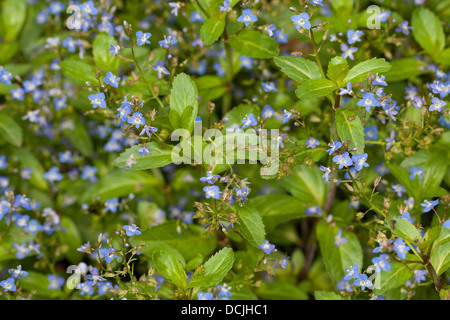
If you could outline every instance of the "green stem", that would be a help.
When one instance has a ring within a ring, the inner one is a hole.
[[[233,66],[232,51],[230,46],[228,42],[228,37],[225,30],[222,35],[223,37],[226,54],[227,69],[226,72],[226,87],[227,91],[223,98],[223,107],[222,111],[224,116],[229,110],[230,110],[232,101],[231,90],[233,79]]]
[[[316,43],[314,38],[314,34],[312,28],[308,31],[310,31],[310,36],[312,41],[314,52],[315,58],[321,73],[322,77],[322,78],[326,79],[326,75],[325,74],[321,63],[319,58],[319,54]]]

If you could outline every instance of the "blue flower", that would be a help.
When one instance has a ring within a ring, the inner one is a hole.
[[[342,142],[333,141],[333,140],[327,145],[331,148],[325,151],[330,153],[329,154],[330,156],[340,148],[342,147]]]
[[[311,137],[306,140],[306,148],[312,148],[312,149],[316,148],[317,145],[320,145],[320,143],[315,137]]]
[[[276,251],[275,246],[276,245],[270,244],[268,240],[264,240],[264,242],[263,244],[259,244],[259,248],[266,254],[271,254],[271,253]]]
[[[280,261],[280,265],[285,271],[288,265],[288,261],[287,261],[290,257],[291,256],[287,256]]]
[[[124,225],[123,227],[126,232],[126,234],[129,238],[130,237],[134,235],[140,235],[141,233],[138,229],[137,231],[138,227],[134,224],[130,225],[132,226],[128,225]]]
[[[107,74],[104,80],[105,83],[110,85],[115,88],[118,88],[118,81],[122,80],[120,79],[122,78],[114,76],[111,72],[107,72]]]
[[[107,263],[111,263],[112,259],[115,259],[119,257],[116,253],[116,249],[113,247],[109,248],[101,248],[99,251],[100,257],[104,259]]]
[[[220,199],[220,190],[218,186],[212,185],[214,186],[207,186],[203,188],[204,193],[205,191],[205,196],[207,199],[210,198],[216,199]]]
[[[92,281],[85,281],[87,282],[80,283],[75,287],[78,289],[80,289],[80,295],[89,294],[87,295],[91,295],[95,292],[94,291],[93,285],[94,285]]]
[[[60,110],[67,107],[66,100],[67,99],[64,95],[63,97],[55,98],[53,98],[53,100],[54,106],[56,110]]]
[[[9,269],[8,272],[13,278],[18,279],[24,277],[28,275],[28,272],[23,270],[21,265],[18,265],[16,269]]]
[[[197,295],[198,300],[213,300],[213,294],[210,292],[205,292],[207,293],[202,292],[198,292]]]
[[[319,5],[323,7],[324,7],[323,2],[323,0],[311,0],[309,3],[312,5]]]
[[[109,212],[116,213],[119,205],[119,200],[116,196],[116,198],[106,200],[104,206],[105,204],[105,212]]]
[[[414,275],[416,283],[419,284],[422,282],[420,281],[426,281],[426,276],[428,273],[428,271],[426,270],[414,270]]]
[[[199,22],[203,23],[204,21],[203,17],[202,16],[199,12],[195,11],[191,13],[190,20],[193,24],[195,22]]]
[[[171,13],[172,14],[176,16],[178,15],[178,11],[180,8],[181,7],[181,3],[175,2],[169,2],[168,5],[172,8]]]
[[[276,92],[278,91],[275,85],[274,86],[274,82],[266,82],[264,83],[265,82],[261,83],[262,86],[264,91],[267,92]]]
[[[398,257],[403,260],[406,259],[406,254],[410,249],[410,247],[406,245],[402,239],[401,238],[397,238],[394,242],[393,247],[393,251],[397,253]]]
[[[52,167],[48,172],[44,173],[44,178],[48,180],[49,180],[50,183],[54,183],[56,181],[61,181],[63,178],[63,176],[59,171],[58,167]]]
[[[243,124],[242,129],[245,129],[251,126],[256,126],[257,124],[257,120],[256,120],[254,115],[252,113],[248,115],[241,121]]]
[[[303,27],[304,28],[308,30],[311,29],[311,25],[310,20],[309,22],[310,17],[308,13],[304,12],[305,13],[300,13],[299,15],[295,15],[291,17],[291,21],[295,23],[294,24],[297,30]]]
[[[347,243],[347,238],[342,236],[342,230],[340,229],[339,228],[335,237],[334,235],[334,245],[336,248]]]
[[[363,32],[359,30],[353,31],[355,30],[348,30],[347,32],[348,44],[351,45],[357,42],[361,42],[361,37],[363,34]]]
[[[30,220],[28,224],[24,229],[25,232],[29,232],[33,235],[37,234],[35,233],[42,230],[42,226],[39,224],[37,220],[33,219],[31,220]]]
[[[366,274],[361,274],[359,278],[354,281],[354,285],[362,287],[361,288],[361,290],[365,290],[366,287],[370,287],[369,288],[373,286],[373,284],[368,278]]]
[[[439,199],[432,201],[425,200],[424,203],[419,204],[423,207],[424,207],[423,212],[424,213],[431,211],[432,209],[433,208],[439,204]]]
[[[91,102],[92,106],[94,109],[98,106],[102,108],[106,108],[105,95],[103,92],[99,92],[101,93],[90,95],[88,97]]]
[[[343,154],[333,157],[333,161],[337,164],[339,165],[339,169],[342,169],[344,166],[347,167],[351,166],[353,163],[352,159],[350,157],[348,152],[346,150]]]
[[[212,171],[207,171],[206,177],[201,177],[199,180],[203,182],[208,182],[210,184],[214,184],[219,178],[220,180],[220,175],[216,175],[212,174]]]
[[[55,275],[48,275],[47,278],[49,282],[49,284],[47,288],[49,290],[61,290],[65,283],[65,279],[63,277],[59,277]]]
[[[12,78],[12,74],[8,72],[5,70],[0,66],[0,82],[5,84],[7,85],[11,85],[11,81],[9,80]]]
[[[390,136],[391,137],[385,138],[385,140],[387,143],[386,147],[386,151],[390,149],[394,143],[395,141],[395,132],[393,131],[391,131]]]
[[[396,217],[399,219],[403,219],[411,223],[413,223],[413,221],[411,217],[409,212],[406,211],[404,212],[399,216]]]
[[[81,247],[76,249],[78,250],[77,251],[81,252],[88,253],[90,254],[92,250],[91,245],[90,247],[90,243],[89,241],[85,244],[81,245]]]
[[[343,43],[342,42],[340,49],[341,47],[341,51],[343,52],[341,56],[345,58],[350,58],[351,60],[355,60],[353,54],[358,51],[358,48],[354,47],[349,47],[347,44]]]
[[[352,156],[352,160],[357,171],[361,171],[363,167],[369,167],[369,164],[366,163],[368,155],[367,153],[364,153],[360,155],[354,155]]]
[[[261,115],[262,118],[271,118],[275,113],[275,112],[270,105],[265,105],[263,108]]]
[[[375,98],[374,93],[370,92],[365,92],[362,99],[358,101],[357,105],[360,106],[364,106],[366,110],[366,112],[370,112],[372,106],[380,106],[380,105],[379,101]]]
[[[70,51],[68,52],[74,53],[76,49],[76,42],[69,36],[63,41],[62,46],[68,49]]]
[[[155,65],[152,66],[152,69],[158,72],[158,78],[161,79],[163,74],[169,75],[171,73],[165,67],[163,62],[162,61],[158,61]]]
[[[139,112],[135,112],[133,115],[128,118],[127,123],[134,125],[137,130],[140,126],[141,125],[145,125],[146,123],[145,119],[144,119],[142,114]]]
[[[13,278],[9,278],[6,280],[4,280],[0,282],[0,286],[4,289],[4,292],[8,292],[9,291],[14,292],[18,289],[17,288],[15,284],[15,279]]]
[[[366,127],[364,129],[365,137],[365,141],[376,141],[378,138],[378,129],[377,125],[372,125],[374,126]]]
[[[446,221],[445,221],[442,226],[445,228],[450,229],[450,219]]]
[[[395,30],[396,32],[400,32],[404,34],[405,35],[409,35],[409,30],[411,30],[414,28],[410,26],[409,27],[409,22],[407,20],[403,20]]]
[[[409,178],[410,180],[414,180],[417,177],[419,177],[419,180],[421,180],[423,179],[422,175],[426,172],[422,169],[420,169],[414,166],[410,168],[410,174]]]
[[[24,99],[25,92],[24,89],[20,88],[15,88],[10,90],[11,96],[12,98],[16,100],[23,101]]]
[[[136,33],[137,41],[138,46],[141,46],[145,44],[149,44],[151,43],[148,39],[151,37],[151,33],[145,33],[141,31],[137,31]]]
[[[414,98],[413,105],[417,108],[421,108],[425,105],[425,101],[421,97],[417,96]]]
[[[380,76],[377,74],[376,73],[374,81],[372,81],[372,85],[385,86],[387,86],[387,84],[385,80],[385,76],[382,75]]]
[[[293,116],[293,113],[290,112],[285,109],[283,111],[283,118],[282,123],[284,124],[288,122]]]
[[[151,153],[149,149],[148,149],[143,145],[142,147],[138,149],[138,151],[142,157],[147,156],[145,155],[150,155]]]
[[[320,206],[313,206],[315,207],[310,207],[306,208],[305,213],[307,215],[316,215],[321,216],[322,214],[322,210]]]
[[[220,297],[231,297],[232,295],[230,291],[231,290],[231,286],[229,286],[225,283],[224,282],[223,286],[217,285],[216,288],[218,291],[217,296]]]
[[[251,22],[255,22],[258,20],[256,16],[252,14],[252,10],[250,9],[244,9],[241,16],[238,17],[237,21],[240,22],[244,22],[244,25],[247,27]]]
[[[429,111],[433,111],[435,110],[439,112],[442,112],[444,105],[445,107],[447,103],[445,101],[438,99],[440,98],[435,97],[433,98],[432,99],[432,103],[429,108]]]
[[[119,53],[120,47],[119,45],[112,45],[111,43],[109,50],[108,48],[108,52],[112,53],[113,56],[115,56]]]
[[[240,58],[240,64],[243,68],[251,70],[253,67],[253,60],[252,58],[247,56],[241,55]]]
[[[151,132],[156,132],[159,130],[155,127],[150,126],[146,125],[145,124],[143,129],[139,135],[141,136],[145,133],[148,137],[151,137]]]
[[[339,95],[352,95],[353,93],[352,87],[352,83],[350,82],[349,81],[346,88],[340,88],[340,92]]]
[[[382,270],[386,271],[390,271],[391,270],[391,266],[388,260],[389,255],[387,254],[382,254],[378,257],[376,257],[372,259],[372,263],[374,264],[376,273],[381,273]]]
[[[231,11],[230,2],[231,1],[225,0],[223,1],[223,5],[219,5],[219,8],[220,12],[227,12]]]
[[[358,271],[359,267],[357,264],[355,265],[345,269],[346,274],[343,279],[343,280],[348,281],[351,279],[355,279],[359,278],[360,275]]]
[[[320,166],[320,170],[324,172],[323,176],[322,177],[325,181],[326,182],[328,183],[329,181],[329,174],[331,173],[331,169],[327,167],[323,166]]]
[[[98,172],[98,168],[94,166],[91,166],[87,165],[83,167],[83,170],[81,175],[81,179],[84,180],[88,180],[92,182],[96,180],[96,173]]]
[[[164,40],[159,41],[159,45],[164,48],[169,49],[169,48],[177,43],[177,40],[173,38],[171,37],[173,36],[164,36]]]
[[[98,293],[101,297],[102,296],[106,293],[110,291],[113,288],[111,283],[109,282],[102,282],[98,284],[97,283]]]

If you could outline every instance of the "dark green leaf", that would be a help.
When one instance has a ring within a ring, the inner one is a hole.
[[[165,251],[158,251],[153,254],[152,259],[155,266],[158,271],[166,278],[170,280],[177,286],[182,288],[186,286],[187,281],[187,277],[182,265],[178,258],[174,256],[170,253]]]
[[[342,141],[350,140],[349,145],[350,150],[356,149],[356,153],[359,154],[364,153],[365,141],[364,135],[365,137],[364,129],[359,116],[354,117],[357,113],[357,110],[352,109],[338,108],[335,113],[336,121],[336,127],[338,134]]]
[[[136,164],[133,164],[129,170],[143,170],[157,168],[165,166],[172,163],[171,153],[173,148],[169,145],[166,145],[165,149],[162,149],[158,142],[151,142],[147,144],[147,149],[150,150],[150,155],[143,156],[142,157],[138,151],[142,146],[142,144],[137,145],[127,149],[117,158],[113,161],[113,165],[123,169],[131,155],[133,155],[133,159],[136,160]]]
[[[263,243],[265,239],[265,228],[261,217],[257,210],[249,204],[244,204],[244,207],[239,208],[238,213],[239,220],[236,226],[237,229],[249,243],[256,247]]]
[[[19,148],[22,144],[23,135],[22,132],[22,128],[17,123],[14,119],[7,115],[2,113],[1,115],[0,113],[0,136],[4,139],[9,143]]]
[[[412,27],[414,28],[412,32],[415,39],[421,46],[426,52],[433,56],[439,56],[440,52],[444,49],[445,43],[445,35],[443,27],[440,20],[433,12],[426,8],[420,7],[415,9],[412,16]]]
[[[321,78],[321,74],[319,68],[315,62],[305,59],[301,57],[283,56],[275,57],[273,59],[275,63],[281,70],[284,73],[290,78],[297,82],[302,83],[307,80],[312,79],[316,79]]]
[[[225,28],[225,20],[221,18],[213,16],[213,17],[208,18],[202,26],[200,30],[200,35],[203,41],[204,45],[209,46],[216,42],[222,34]]]
[[[295,92],[299,99],[306,99],[326,96],[327,95],[338,89],[334,82],[326,79],[311,79],[298,86]]]
[[[247,29],[243,31],[236,36],[230,39],[229,42],[232,48],[241,54],[247,56],[260,59],[264,59],[271,58],[279,54],[279,48],[277,42],[268,35],[259,31]]]
[[[389,71],[391,68],[390,64],[383,59],[377,58],[372,58],[374,59],[367,60],[358,64],[351,69],[350,70],[345,78],[342,83],[344,86],[349,82],[353,83],[357,83],[362,81],[366,79],[368,73],[381,73]]]
[[[111,45],[116,46],[118,43],[114,37],[106,33],[99,33],[95,38],[93,44],[93,54],[94,60],[98,68],[99,68],[105,71],[110,71],[114,73],[117,72],[119,65],[120,61],[118,57],[109,52],[108,51]]]

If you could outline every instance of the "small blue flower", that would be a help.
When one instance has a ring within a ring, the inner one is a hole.
[[[354,285],[362,287],[361,288],[361,290],[365,290],[366,287],[370,287],[369,288],[373,286],[373,284],[368,278],[366,274],[361,274],[359,278],[354,281]]]
[[[340,92],[339,95],[352,95],[353,93],[352,87],[352,83],[350,82],[349,81],[346,88],[340,88]]]
[[[12,78],[12,74],[8,72],[5,70],[0,66],[0,83],[3,83],[7,85],[11,85],[11,83],[10,79]]]
[[[329,174],[331,173],[331,169],[327,167],[323,166],[320,166],[320,170],[324,173],[322,177],[325,181],[326,182],[328,183],[329,181]]]
[[[242,129],[245,129],[251,126],[256,126],[257,124],[257,120],[256,120],[254,115],[252,113],[248,115],[246,115],[246,116],[242,121],[241,119],[242,125],[243,123]]]
[[[141,125],[145,125],[146,123],[146,122],[143,116],[140,112],[135,112],[133,115],[128,118],[127,123],[134,125],[137,130]]]
[[[112,259],[115,259],[119,257],[116,253],[116,249],[113,247],[109,248],[101,248],[99,251],[100,257],[104,259],[107,263],[111,263]]]
[[[264,242],[263,244],[259,244],[259,248],[266,254],[271,254],[271,253],[276,251],[275,246],[276,245],[270,244],[268,240],[264,240]]]
[[[372,85],[385,86],[387,86],[387,84],[385,80],[385,76],[382,75],[380,76],[377,74],[376,73],[374,81],[372,81]]]
[[[348,44],[351,45],[357,42],[361,42],[361,37],[363,34],[363,32],[359,30],[353,31],[355,30],[348,30],[347,32]]]
[[[359,278],[360,275],[358,271],[359,267],[357,264],[353,266],[348,267],[350,268],[345,269],[346,274],[343,279],[343,280],[348,281],[351,279],[355,279]]]
[[[423,207],[424,207],[423,212],[424,213],[431,211],[432,209],[433,208],[439,204],[439,199],[432,201],[425,200],[424,203],[419,204]]]
[[[337,164],[339,165],[339,169],[341,169],[344,167],[348,167],[352,165],[353,163],[352,159],[350,157],[348,152],[346,150],[343,154],[333,157],[333,161]]]
[[[28,224],[24,229],[25,232],[29,232],[33,235],[37,234],[35,233],[42,230],[42,226],[39,224],[37,220],[33,219],[31,220],[30,220]]]
[[[202,16],[199,12],[195,11],[191,13],[190,20],[193,24],[195,22],[199,22],[203,23],[204,21],[203,17]]]
[[[395,30],[396,32],[400,32],[404,34],[405,35],[409,35],[411,29],[412,31],[413,27],[409,26],[409,22],[407,20],[403,20]]]
[[[6,280],[4,280],[0,282],[0,286],[4,289],[4,292],[8,292],[9,291],[14,292],[18,289],[17,288],[15,284],[15,279],[13,278],[9,278]]]
[[[278,90],[274,84],[274,82],[266,82],[264,83],[265,82],[261,83],[262,86],[264,91],[267,92],[277,92]]]
[[[295,15],[291,17],[291,21],[295,23],[294,24],[297,30],[303,27],[304,28],[308,30],[311,29],[311,22],[309,21],[310,17],[308,13],[304,12],[298,15]]]
[[[28,275],[28,272],[23,270],[21,265],[18,265],[16,269],[9,269],[8,272],[13,278],[17,279],[22,278]]]
[[[256,16],[252,14],[252,10],[250,9],[244,9],[241,16],[238,17],[237,21],[240,22],[244,22],[244,25],[247,27],[251,22],[255,22],[258,20]]]
[[[285,109],[283,111],[283,118],[282,123],[284,124],[288,122],[294,115],[294,114],[290,112]]]
[[[369,167],[369,164],[366,163],[368,155],[367,153],[364,153],[360,155],[354,155],[352,156],[352,160],[357,171],[361,171],[363,167]]]
[[[397,238],[394,243],[393,246],[393,251],[397,253],[398,257],[403,260],[406,259],[406,254],[410,249],[410,247],[406,245],[402,239],[401,238]]]
[[[357,105],[360,106],[364,106],[366,110],[366,112],[370,112],[372,106],[380,106],[380,105],[379,101],[375,98],[374,93],[370,92],[365,92],[362,99],[358,101]]]
[[[432,105],[430,105],[429,110],[430,111],[435,111],[442,112],[444,105],[445,107],[447,103],[445,101],[438,99],[440,98],[435,97],[433,98],[432,99]]]
[[[334,235],[334,245],[336,248],[342,245],[345,245],[347,242],[348,241],[346,237],[342,236],[342,230],[340,229],[339,228],[335,237]]]
[[[285,271],[288,265],[288,261],[287,261],[290,257],[291,256],[287,256],[280,261],[280,265]]]
[[[119,45],[112,45],[111,43],[109,50],[108,48],[108,52],[112,53],[112,56],[116,56],[119,53],[120,47]]]
[[[138,227],[134,224],[130,225],[132,226],[128,225],[124,225],[123,227],[126,232],[126,234],[129,238],[130,237],[134,235],[140,235],[141,233],[138,229],[137,231]]]
[[[149,44],[151,43],[148,39],[151,37],[151,33],[145,33],[141,31],[137,31],[136,33],[137,41],[138,46],[141,46],[145,44]]]
[[[442,226],[445,228],[450,229],[450,219],[446,221],[445,221]]]
[[[163,62],[162,61],[158,61],[155,65],[152,66],[152,69],[158,72],[158,78],[161,79],[163,74],[169,75],[171,73],[165,67]]]
[[[386,143],[387,141],[386,147],[386,151],[387,151],[391,148],[395,141],[395,132],[393,131],[391,131],[390,136],[391,137],[385,138]]]
[[[55,275],[48,275],[47,278],[49,282],[49,284],[47,288],[49,290],[61,290],[65,283],[65,279],[63,277],[59,277]]]
[[[204,193],[205,191],[205,196],[207,199],[210,198],[216,199],[220,199],[220,190],[218,186],[212,185],[214,186],[207,186],[203,188]]]
[[[78,289],[80,289],[80,295],[84,295],[85,294],[90,295],[94,294],[94,290],[93,285],[94,285],[92,281],[85,281],[87,282],[80,283],[75,287]]]
[[[142,147],[138,149],[139,154],[143,157],[147,155],[150,155],[151,154],[150,150],[143,145]]]
[[[319,5],[323,7],[324,7],[323,2],[323,0],[311,0],[309,3],[312,5]]]
[[[263,108],[261,115],[262,118],[271,118],[275,113],[275,112],[270,105],[265,105]]]
[[[109,212],[116,213],[119,205],[119,198],[116,197],[116,198],[106,200],[104,206],[105,204],[105,212]]]
[[[354,55],[352,55],[358,51],[358,48],[354,47],[349,47],[347,44],[343,43],[342,42],[340,49],[341,47],[341,51],[343,52],[341,56],[345,58],[350,58],[351,60],[355,60]]]
[[[230,6],[230,1],[226,0],[224,0],[223,3],[223,5],[219,5],[219,8],[220,12],[228,12],[232,10]]]
[[[322,210],[320,206],[313,206],[315,207],[310,207],[306,208],[305,213],[307,215],[316,215],[321,216],[322,214]]]
[[[68,52],[74,53],[76,49],[76,42],[69,36],[63,41],[62,46],[68,49],[70,51]]]
[[[306,140],[306,148],[312,148],[312,149],[316,148],[317,145],[320,145],[320,143],[315,137],[311,137]]]
[[[171,37],[173,36],[164,36],[164,40],[162,40],[158,42],[161,47],[168,49],[177,43],[177,40],[173,38]]]
[[[372,125],[374,126],[366,127],[364,129],[365,137],[365,141],[376,141],[378,138],[378,129],[377,125]]]
[[[327,145],[331,148],[325,151],[328,152],[330,156],[340,148],[342,147],[342,142],[333,141],[333,140]]]
[[[205,292],[207,293],[202,292],[198,292],[197,295],[198,300],[213,300],[213,294],[210,292]]]
[[[110,85],[115,88],[118,88],[118,81],[122,80],[120,79],[122,78],[114,76],[111,72],[107,72],[107,74],[104,80],[105,83]]]
[[[253,67],[253,58],[247,56],[241,55],[240,58],[240,63],[241,67],[245,68],[246,69],[251,70]]]
[[[61,181],[63,178],[63,176],[59,171],[58,167],[52,167],[48,172],[44,173],[44,178],[50,182],[50,183],[54,183],[56,181]]]
[[[12,98],[16,100],[23,101],[24,99],[25,93],[24,89],[20,88],[15,88],[10,90],[11,96]]]
[[[410,180],[414,180],[417,177],[419,177],[419,180],[421,180],[423,179],[422,175],[426,172],[422,169],[418,168],[414,166],[410,168],[410,174],[409,178]]]
[[[403,219],[411,223],[413,223],[413,221],[411,217],[409,212],[406,211],[404,212],[399,216],[396,217],[399,219]]]
[[[426,276],[428,273],[428,271],[426,270],[414,270],[414,275],[416,283],[419,284],[422,282],[420,281],[426,281]]]
[[[206,177],[202,177],[201,176],[200,181],[204,182],[208,182],[209,184],[213,184],[220,179],[220,175],[218,175],[212,174],[212,171],[207,171]]]
[[[106,108],[106,104],[105,99],[106,97],[104,93],[103,92],[99,92],[101,93],[90,95],[88,97],[91,102],[92,106],[94,109],[98,107],[98,106],[101,108]]]
[[[388,260],[389,255],[387,254],[382,254],[378,257],[376,257],[372,259],[372,263],[374,264],[376,273],[381,273],[382,270],[386,271],[390,271],[391,270],[391,266]]]

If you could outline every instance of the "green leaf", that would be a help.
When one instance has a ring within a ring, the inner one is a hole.
[[[441,52],[436,56],[434,57],[437,62],[444,65],[445,66],[450,66],[450,48],[447,48]]]
[[[248,203],[254,206],[262,218],[267,233],[268,233],[279,224],[294,219],[304,217],[306,206],[303,202],[287,194],[271,194],[269,195],[264,195],[255,197],[248,200]]]
[[[441,226],[439,234],[435,240],[433,246],[433,250],[440,246],[450,242],[450,229],[449,229],[442,227]]]
[[[227,128],[232,125],[235,124],[240,124],[241,126],[241,121],[245,116],[251,114],[249,113],[253,113],[256,117],[259,112],[258,106],[254,105],[245,104],[241,104],[233,108],[223,117],[228,119],[228,120],[225,124],[225,128]]]
[[[58,232],[59,248],[60,252],[66,256],[69,261],[74,264],[78,263],[82,257],[81,253],[76,250],[83,244],[82,240],[81,235],[76,225],[73,220],[66,216],[62,216],[61,219],[61,224],[62,228],[61,232]]]
[[[94,152],[94,148],[92,140],[90,135],[87,130],[85,125],[79,120],[75,120],[74,128],[66,130],[65,134],[72,144],[77,149],[84,155],[91,158]]]
[[[298,86],[295,92],[299,99],[306,99],[326,96],[327,95],[338,89],[334,82],[327,79],[311,79]]]
[[[180,73],[175,77],[172,85],[172,89],[170,97],[170,110],[178,114],[180,119],[184,116],[187,119],[183,119],[183,124],[182,128],[186,129],[190,132],[192,132],[194,125],[195,120],[197,116],[198,110],[198,100],[197,102],[198,93],[197,88],[194,82],[190,77],[190,76],[184,73]],[[193,108],[187,113],[184,112],[189,107]]]
[[[209,46],[216,42],[222,34],[225,28],[225,20],[221,18],[213,16],[213,17],[208,18],[202,26],[200,30],[200,35],[204,44],[204,45]]]
[[[388,83],[406,80],[425,73],[423,68],[424,64],[420,61],[416,59],[412,58],[404,58],[402,59],[396,59],[391,61],[392,68],[389,72],[385,73],[386,80]]]
[[[224,79],[220,77],[213,75],[206,75],[196,79],[195,82],[198,88],[199,95],[204,102],[212,101],[222,96],[227,90],[224,84]]]
[[[150,150],[150,155],[143,156],[142,157],[138,151],[142,146],[142,144],[137,145],[127,149],[122,153],[121,153],[119,157],[114,160],[112,164],[120,168],[124,168],[131,155],[136,162],[129,170],[143,170],[157,168],[165,166],[172,163],[171,153],[172,151],[172,146],[166,145],[165,149],[162,149],[159,143],[155,142],[151,142],[147,144],[147,149]]]
[[[321,74],[319,68],[315,62],[308,60],[301,57],[283,56],[273,58],[274,62],[281,70],[284,73],[290,78],[297,82],[302,83],[307,80],[312,79],[317,79],[321,78]]]
[[[422,237],[417,228],[408,221],[404,219],[400,218],[396,218],[391,220],[391,221],[395,221],[394,226],[395,227],[391,229],[395,235],[403,239],[408,241],[408,242],[416,245],[420,245],[423,241]]]
[[[108,51],[111,45],[117,46],[118,44],[116,40],[113,36],[103,32],[97,35],[94,40],[93,45],[93,54],[94,60],[98,68],[106,71],[117,72],[119,65],[120,61],[118,57],[113,55]]]
[[[160,186],[161,182],[151,175],[145,172],[125,171],[114,171],[90,185],[83,194],[80,200],[81,203],[89,203],[94,201],[98,198],[102,201],[109,199],[128,195],[131,193],[139,193],[140,190],[145,190],[152,187],[156,187]]]
[[[435,248],[431,255],[430,261],[435,270],[438,275],[439,276],[445,272],[450,266],[450,242],[448,242]]]
[[[232,267],[234,262],[234,254],[232,248],[224,248],[217,253],[207,261],[204,265],[205,270],[202,274],[194,276],[190,281],[187,288],[200,287],[211,287],[221,283],[223,279],[227,274]]]
[[[48,189],[48,181],[44,177],[44,170],[38,158],[32,153],[26,149],[21,149],[17,152],[17,156],[20,162],[22,169],[27,168],[32,169],[30,180],[32,184],[41,189],[46,190]]]
[[[254,30],[246,29],[233,38],[230,38],[229,42],[230,46],[240,54],[254,58],[260,59],[264,59],[271,58],[279,54],[279,47],[275,40],[268,35],[259,31]]]
[[[236,224],[236,228],[243,236],[249,243],[256,247],[263,243],[265,239],[265,228],[262,219],[260,215],[255,208],[250,205],[246,203],[242,207],[238,209],[238,224]]]
[[[70,59],[66,59],[60,63],[63,74],[67,77],[77,80],[82,83],[89,82],[92,84],[97,84],[98,82],[95,77],[96,71],[94,67],[84,62],[78,60]]]
[[[322,178],[322,171],[316,166],[310,167],[306,165],[301,165],[294,168],[291,174],[284,179],[282,186],[296,198],[308,205],[317,205],[322,206],[325,200],[327,185]]]
[[[327,75],[328,78],[332,80],[336,83],[338,87],[340,87],[344,78],[347,76],[349,69],[348,63],[346,59],[340,56],[339,56],[332,58],[328,66]]]
[[[358,115],[355,118],[355,114],[357,114],[357,110],[353,109],[338,108],[335,113],[336,121],[336,127],[338,134],[342,141],[346,141],[350,139],[349,148],[352,150],[356,148],[356,153],[360,154],[364,152],[365,142],[365,135],[363,126],[361,120]]]
[[[145,255],[151,256],[155,247],[170,247],[176,250],[188,261],[192,259],[199,254],[206,256],[213,252],[217,246],[216,239],[212,237],[203,235],[203,229],[195,225],[189,225],[187,229],[180,228],[180,233],[178,233],[177,221],[172,220],[142,232],[142,235],[134,236],[129,240],[133,246],[140,245],[146,245],[148,246],[139,250]]]
[[[17,147],[19,147],[22,145],[22,141],[23,137],[22,128],[17,123],[14,119],[7,115],[2,113],[0,113],[0,136],[9,143]]]
[[[177,286],[181,288],[186,287],[187,277],[182,264],[177,258],[170,253],[165,251],[157,251],[152,255],[152,260],[156,268],[165,278],[169,279]]]
[[[391,68],[390,64],[383,59],[379,58],[372,58],[374,59],[367,60],[358,64],[351,69],[350,70],[347,75],[344,79],[342,84],[345,86],[348,82],[355,83],[361,82],[366,79],[368,73],[381,73],[389,71]]]
[[[256,289],[256,294],[260,299],[265,300],[308,300],[308,295],[300,289],[291,283],[282,281],[276,281],[272,282],[266,283],[260,287]]]
[[[399,262],[394,261],[390,263],[391,267],[391,271],[383,271],[379,274],[374,282],[374,288],[373,290],[375,294],[382,294],[389,290],[400,287],[408,281],[414,274],[409,270],[407,266]]]
[[[445,35],[443,27],[441,22],[437,16],[433,12],[426,8],[420,7],[415,9],[413,13],[411,22],[412,22],[413,31],[412,32],[415,39],[426,52],[433,56],[438,56],[445,46]]]
[[[334,292],[328,291],[315,291],[314,294],[316,300],[343,300],[343,297],[340,295]]]
[[[4,0],[1,9],[1,22],[4,40],[8,42],[15,40],[19,34],[25,21],[26,17],[26,13],[27,5],[25,0]]]
[[[342,232],[342,236],[347,239],[347,243],[336,247],[334,238],[337,233],[337,227],[331,227],[326,221],[322,220],[317,223],[316,232],[322,256],[323,261],[327,270],[331,275],[335,282],[339,281],[345,274],[345,269],[358,264],[361,268],[363,261],[363,254],[361,245],[356,236],[353,232]]]

